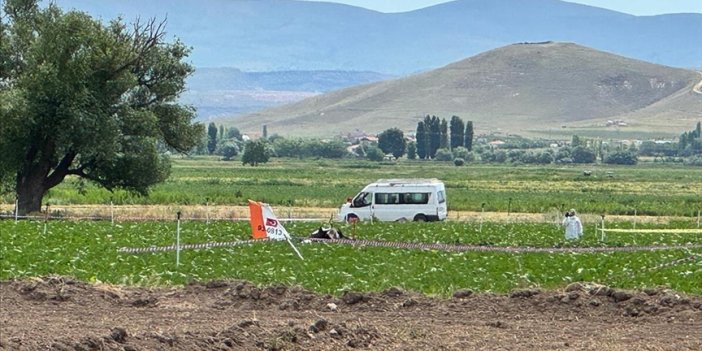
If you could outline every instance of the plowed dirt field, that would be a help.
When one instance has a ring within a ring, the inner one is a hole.
[[[11,350],[381,350],[702,350],[702,297],[681,295],[664,289],[625,291],[592,284],[573,284],[560,291],[521,290],[502,295],[457,291],[449,298],[428,297],[394,288],[374,293],[348,292],[339,297],[320,295],[296,287],[276,286],[260,288],[244,281],[217,281],[193,284],[183,287],[154,289],[83,283],[64,277],[45,277],[26,280],[0,282],[0,349]]]

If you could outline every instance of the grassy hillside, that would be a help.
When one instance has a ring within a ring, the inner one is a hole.
[[[187,90],[181,97],[180,101],[195,107],[199,120],[208,120],[218,117],[231,117],[289,103],[295,102],[322,93],[356,85],[379,81],[391,78],[391,76],[373,72],[337,71],[287,71],[265,72],[244,72],[238,69],[222,67],[223,68],[197,68],[194,74],[187,80]]]
[[[454,114],[473,121],[477,130],[484,132],[497,131],[520,134],[536,134],[551,131],[571,135],[569,128],[603,128],[608,119],[624,119],[632,130],[675,134],[689,127],[702,109],[702,95],[692,91],[701,78],[699,73],[634,60],[569,43],[516,44],[493,50],[435,70],[399,79],[354,87],[307,99],[300,102],[246,116],[231,122],[245,132],[259,132],[261,124],[266,124],[269,132],[284,135],[331,135],[361,129],[371,132],[378,132],[391,127],[412,131],[421,117],[428,113],[449,119]]]

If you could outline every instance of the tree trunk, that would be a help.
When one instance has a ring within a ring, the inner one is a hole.
[[[18,203],[18,214],[22,216],[32,212],[37,212],[41,210],[42,200],[46,190],[43,185],[44,175],[28,174],[30,175],[18,175],[16,191]]]
[[[29,149],[25,158],[25,164],[17,174],[16,192],[18,203],[18,215],[25,215],[32,212],[41,211],[42,199],[45,194],[48,190],[61,183],[69,172],[69,168],[77,154],[71,150],[65,154],[52,171],[52,162],[50,158],[53,153],[54,148],[52,143],[45,143],[42,152],[38,152],[38,148],[33,146]]]
[[[47,191],[62,182],[68,173],[67,168],[75,156],[75,154],[68,154],[50,174],[50,164],[47,162],[40,163],[40,165],[35,167],[28,167],[29,171],[25,173],[18,173],[16,191],[18,203],[18,215],[25,215],[32,212],[41,211],[42,199]]]

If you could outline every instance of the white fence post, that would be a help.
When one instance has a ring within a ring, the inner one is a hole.
[[[206,206],[206,225],[209,225],[209,202],[207,199]]]
[[[48,222],[49,216],[49,212],[50,206],[47,202],[46,207],[46,209],[44,225],[44,230],[43,234],[46,235],[47,231]]]
[[[176,265],[178,268],[180,261],[180,225],[181,213],[179,210],[177,213],[177,223],[176,244]]]

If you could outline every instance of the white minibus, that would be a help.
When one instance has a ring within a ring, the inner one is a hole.
[[[444,220],[447,216],[447,198],[444,183],[436,179],[381,179],[364,187],[362,191],[342,205],[338,213],[339,220],[350,222],[360,220],[376,219],[382,221],[435,221]]]

